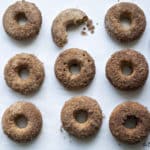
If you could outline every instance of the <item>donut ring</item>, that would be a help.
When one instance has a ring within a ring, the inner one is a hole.
[[[146,19],[143,10],[136,5],[136,4],[126,2],[122,2],[120,3],[115,5],[110,8],[107,13],[105,17],[105,25],[106,29],[111,36],[121,42],[129,42],[137,39],[141,36],[145,29],[146,25]],[[121,19],[128,19],[130,22],[130,27],[127,29],[123,27],[121,23]]]
[[[144,56],[138,52],[135,51],[130,49],[125,49],[127,50],[122,50],[118,52],[114,53],[108,61],[106,67],[106,76],[113,86],[121,90],[134,90],[144,85],[145,82],[148,76],[148,73],[149,71],[147,62]],[[123,74],[122,69],[126,66],[130,67],[132,72],[128,75]]]
[[[44,69],[43,65],[37,57],[31,54],[21,53],[22,54],[18,54],[9,60],[5,67],[4,72],[5,80],[8,86],[17,92],[21,93],[22,94],[27,95],[32,93],[38,90],[44,79],[45,73],[44,74]],[[20,72],[24,69],[26,69],[28,72],[28,76],[26,79],[22,79],[20,76]]]
[[[52,36],[54,41],[58,47],[63,47],[67,42],[67,30],[68,26],[73,25],[77,26],[87,21],[88,19],[87,15],[82,11],[78,9],[76,9],[70,8],[72,9],[67,9],[58,14],[54,20],[52,26],[51,33],[52,31]]]
[[[94,61],[92,58],[86,51],[75,48],[70,49],[66,50],[59,55],[55,63],[55,74],[57,78],[63,85],[65,87],[69,89],[80,89],[87,86],[93,79],[95,75],[95,66]],[[70,70],[70,68],[74,65],[76,65],[80,67],[80,72],[77,74],[72,73]]]
[[[142,141],[145,137],[147,137],[150,130],[150,115],[147,109],[142,105],[138,103],[134,102],[126,102],[117,106],[113,111],[110,117],[109,124],[110,129],[113,135],[114,136],[119,140],[127,143],[132,144]],[[129,117],[135,117],[137,122],[135,127],[133,128],[128,128],[124,125],[126,120],[130,118]]]
[[[40,133],[42,125],[42,117],[40,112],[33,104],[25,102],[18,102],[12,105],[8,108],[6,110],[3,115],[2,120],[2,124],[4,133],[13,140],[19,142],[28,142],[32,140]],[[21,117],[22,117],[26,118],[27,122],[27,126],[23,128],[18,127],[16,123],[16,120]]]
[[[98,103],[93,99],[89,97],[83,96],[79,96],[81,97],[75,97],[66,102],[61,112],[61,119],[63,127],[66,131],[75,136],[79,138],[85,138],[93,135],[97,132],[100,127],[102,123],[102,112]],[[76,120],[76,115],[81,112],[81,111],[87,113],[87,119],[85,122],[81,123]]]
[[[8,34],[9,35],[13,38],[17,40],[24,40],[33,38],[38,34],[42,23],[42,19],[40,10],[35,6],[35,4],[28,2],[27,2],[24,0],[20,1],[19,1],[12,5],[8,7],[3,17],[3,25],[5,30]],[[18,22],[21,17],[25,18],[27,21],[25,25],[20,25]]]

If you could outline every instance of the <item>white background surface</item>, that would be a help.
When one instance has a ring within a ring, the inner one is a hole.
[[[133,92],[122,92],[115,89],[107,80],[105,76],[105,65],[111,54],[124,48],[130,47],[144,54],[150,65],[150,0],[131,0],[136,3],[144,10],[147,20],[147,24],[145,32],[139,40],[128,45],[124,44],[120,44],[110,38],[107,34],[104,27],[104,17],[107,9],[117,2],[117,0],[52,0],[54,1],[47,0],[31,0],[38,6],[42,13],[43,18],[43,22],[40,33],[36,39],[29,42],[18,42],[10,38],[4,31],[2,24],[2,17],[7,7],[11,4],[15,2],[15,0],[1,0],[0,11],[0,78],[0,120],[5,109],[12,104],[19,101],[33,102],[40,110],[43,117],[43,127],[41,133],[36,140],[28,144],[19,144],[12,141],[4,135],[1,126],[0,129],[0,150],[42,150],[40,149],[48,150],[95,150],[99,149],[106,150],[150,150],[150,144],[148,148],[148,142],[150,141],[150,137],[145,141],[147,146],[143,146],[143,142],[137,145],[131,146],[119,142],[111,135],[108,124],[110,114],[117,105],[128,100],[136,101],[146,106],[150,111],[150,79],[149,77],[144,87],[143,88]],[[79,140],[71,136],[64,132],[60,132],[61,123],[60,120],[60,111],[64,104],[64,102],[74,96],[78,96],[81,95],[85,95],[96,99],[99,103],[103,111],[104,117],[102,126],[97,135],[93,138],[85,140]],[[75,48],[75,47],[87,50],[95,60],[96,68],[96,75],[91,85],[87,88],[80,91],[69,91],[63,88],[63,86],[56,80],[54,73],[54,64],[59,53],[68,48]],[[31,96],[23,96],[11,90],[5,83],[3,75],[4,66],[11,57],[18,53],[23,53],[21,52],[33,53],[44,63],[46,76],[40,91]],[[69,41],[62,50],[57,48],[53,42],[50,32],[52,22],[56,15],[62,10],[75,7],[73,8],[79,8],[87,13],[87,15],[93,19],[94,23],[99,23],[96,27],[95,34],[86,36],[81,36],[80,32],[82,27],[69,32]]]

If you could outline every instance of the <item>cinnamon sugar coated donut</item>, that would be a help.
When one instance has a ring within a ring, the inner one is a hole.
[[[144,56],[138,52],[130,49],[125,49],[127,50],[122,50],[115,53],[114,53],[108,61],[106,67],[106,75],[111,84],[115,87],[121,90],[134,90],[138,88],[143,86],[148,76],[148,75],[149,70],[147,62]],[[131,71],[129,74],[124,74],[123,71],[124,67],[129,67]]]
[[[105,26],[109,34],[114,38],[120,41],[121,42],[129,42],[137,39],[141,36],[145,29],[146,25],[146,19],[143,10],[140,8],[135,4],[127,2],[122,2],[117,4],[116,4],[110,8],[107,12],[106,16],[105,17]],[[122,24],[122,19],[130,21],[129,28],[125,28]]]
[[[55,63],[55,74],[57,78],[63,85],[65,87],[69,89],[80,89],[85,87],[90,84],[90,83],[93,79],[95,75],[95,64],[93,59],[86,51],[75,48],[70,49],[66,50],[59,55]],[[78,66],[80,70],[77,74],[71,72],[70,68],[75,65]]]
[[[97,132],[100,127],[102,123],[102,112],[98,103],[93,99],[89,97],[83,96],[78,96],[80,97],[75,97],[66,102],[61,112],[61,119],[63,127],[66,131],[75,136],[79,138],[85,138],[93,135]],[[86,120],[83,122],[79,122],[77,119],[77,115],[81,113],[82,112],[84,112],[87,116]]]
[[[13,38],[17,40],[24,40],[33,38],[38,34],[42,23],[42,19],[40,10],[38,9],[34,3],[31,3],[24,0],[20,1],[18,1],[14,4],[8,7],[3,17],[3,25],[5,30],[8,34],[9,35]],[[21,18],[25,19],[26,21],[24,25],[19,24],[19,22]]]
[[[68,26],[75,25],[73,26],[78,26],[83,23],[87,21],[88,19],[87,15],[81,10],[80,9],[70,8],[71,9],[67,9],[59,13],[54,20],[52,26],[51,33],[52,31],[52,36],[54,41],[57,46],[62,47],[66,44],[68,40],[67,39],[67,30]]]
[[[18,102],[12,105],[8,108],[6,110],[3,115],[2,120],[2,124],[4,133],[13,140],[19,142],[28,142],[32,140],[40,133],[42,125],[42,117],[40,112],[33,104],[26,102]],[[27,123],[26,127],[21,128],[16,124],[17,119],[21,118],[21,117],[25,118],[27,122]]]
[[[113,135],[114,136],[119,140],[127,143],[132,144],[142,141],[144,138],[148,136],[150,129],[150,114],[148,110],[145,107],[138,103],[134,102],[124,102],[116,107],[113,111],[110,117],[109,124],[110,129]],[[125,126],[126,121],[130,119],[135,119],[136,123],[135,122],[135,127],[129,128]]]
[[[17,92],[21,93],[22,94],[27,95],[32,93],[38,90],[42,83],[44,79],[45,74],[44,71],[44,67],[43,65],[37,57],[31,54],[21,53],[22,54],[18,54],[9,60],[5,67],[4,72],[5,80],[8,86]],[[20,74],[22,70],[26,70],[28,71],[28,75],[27,78],[23,79]]]

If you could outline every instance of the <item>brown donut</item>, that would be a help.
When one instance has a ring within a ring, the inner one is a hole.
[[[89,97],[83,96],[79,96],[81,97],[75,97],[66,102],[61,112],[61,119],[63,127],[66,131],[75,136],[79,138],[85,138],[90,136],[96,133],[100,127],[102,123],[102,112],[98,103],[93,99]],[[87,120],[85,120],[85,122],[80,123],[82,122],[77,121],[76,116],[77,115],[82,112],[83,112],[87,114]]]
[[[19,1],[12,5],[8,7],[3,17],[3,25],[5,30],[8,34],[9,35],[13,38],[17,40],[23,40],[30,39],[36,36],[39,32],[41,26],[42,20],[41,13],[39,9],[33,3],[27,2],[24,0],[20,1]],[[19,22],[20,18],[25,18],[26,20],[27,21],[25,25],[20,25]]]
[[[146,19],[143,10],[136,5],[136,4],[125,2],[121,2],[111,7],[108,11],[105,17],[105,25],[106,29],[111,36],[116,39],[120,41],[121,42],[129,42],[135,40],[141,36],[145,29],[146,25]],[[130,21],[130,25],[128,29],[123,27],[121,23],[121,21],[122,19],[126,19]]]
[[[44,74],[44,69],[43,65],[37,57],[31,54],[30,54],[20,53],[22,54],[18,54],[9,60],[5,67],[4,72],[5,79],[8,86],[14,90],[22,94],[27,95],[32,93],[38,90],[44,79],[45,73]],[[28,77],[25,79],[21,78],[20,73],[24,69],[28,71]]]
[[[148,76],[148,73],[149,71],[147,62],[144,56],[138,52],[135,51],[130,49],[125,49],[127,50],[122,50],[118,52],[114,53],[108,61],[106,67],[106,76],[113,86],[121,90],[134,90],[144,85],[145,82]],[[126,65],[127,66],[131,69],[131,73],[128,75],[123,74],[123,69]]]
[[[33,104],[25,102],[18,102],[12,105],[8,108],[6,110],[3,115],[2,120],[2,124],[4,133],[13,140],[19,142],[28,142],[34,139],[40,132],[42,125],[42,117],[40,112]],[[16,122],[17,120],[18,119],[22,117],[25,118],[27,120],[27,124],[26,127],[22,128],[19,127]]]
[[[70,8],[71,9],[67,9],[58,14],[54,20],[52,25],[52,29],[51,30],[53,39],[57,46],[62,47],[67,43],[67,28],[72,25],[73,25],[77,26],[87,21],[88,19],[87,15],[81,10],[80,9]]]
[[[66,50],[60,54],[55,63],[55,73],[57,78],[64,86],[65,87],[69,89],[80,89],[87,86],[93,79],[95,75],[95,66],[94,61],[92,58],[86,51],[75,48],[70,49]],[[74,65],[76,65],[80,67],[80,72],[77,74],[72,73],[70,70],[70,68]]]
[[[127,143],[132,144],[142,141],[145,137],[147,137],[150,130],[150,115],[147,109],[143,106],[142,105],[135,102],[126,102],[117,106],[113,111],[110,117],[109,124],[110,129],[113,135],[114,136],[119,140]],[[130,119],[132,118],[136,119],[136,126],[133,128],[128,128],[125,126],[125,122],[129,119]]]

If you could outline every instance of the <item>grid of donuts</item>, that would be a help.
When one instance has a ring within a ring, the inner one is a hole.
[[[144,86],[148,76],[149,68],[147,61],[144,55],[137,51],[129,48],[125,48],[111,55],[106,64],[105,72],[108,80],[116,89],[127,91],[132,91]],[[95,135],[101,127],[103,120],[103,114],[102,109],[98,101],[91,97],[85,96],[75,96],[66,101],[60,113],[62,125],[65,131],[74,136],[81,139]],[[137,102],[127,101],[118,105],[111,113],[109,121],[109,127],[112,134],[116,139],[129,144],[134,144],[140,142],[149,135],[150,127],[150,112],[146,107]],[[60,53],[55,61],[54,68],[55,76],[64,88],[69,91],[82,89],[90,85],[96,74],[96,65],[91,53],[90,55],[88,51],[78,48],[69,48]],[[17,92],[25,96],[38,92],[41,87],[45,77],[45,71],[43,63],[34,54],[20,53],[9,59],[4,69],[4,78],[8,86],[15,92]],[[106,30],[112,38],[122,43],[128,43],[141,37],[146,27],[146,18],[142,9],[134,3],[124,2],[120,2],[109,8],[105,16],[104,22]],[[40,131],[42,135],[42,125],[43,123],[42,114],[36,106],[30,102],[26,102],[18,101],[7,108],[3,114],[2,119],[2,127],[5,134],[14,141],[26,143],[32,140],[39,135]],[[18,1],[8,7],[3,16],[3,27],[7,34],[12,38],[19,41],[32,39],[36,37],[40,31],[42,23],[42,15],[39,8],[33,3],[22,0],[23,1]],[[51,29],[51,34],[54,42],[57,46],[62,48],[68,41],[67,30],[69,26],[78,26],[82,24],[88,24],[90,19],[86,13],[80,9],[70,8],[62,11],[54,18]],[[122,17],[130,20],[130,28],[124,28],[121,24]],[[26,126],[22,127],[18,126],[18,121],[21,117],[26,120]],[[28,77],[24,79],[21,76],[21,72],[24,70],[28,71]],[[135,125],[132,127],[128,127],[127,122],[134,119]],[[18,22],[21,17],[26,18],[26,23],[22,25]],[[79,72],[75,73],[70,69],[74,66],[79,67]],[[131,71],[127,74],[124,73],[124,67],[128,66]],[[78,116],[84,115],[82,119]]]

